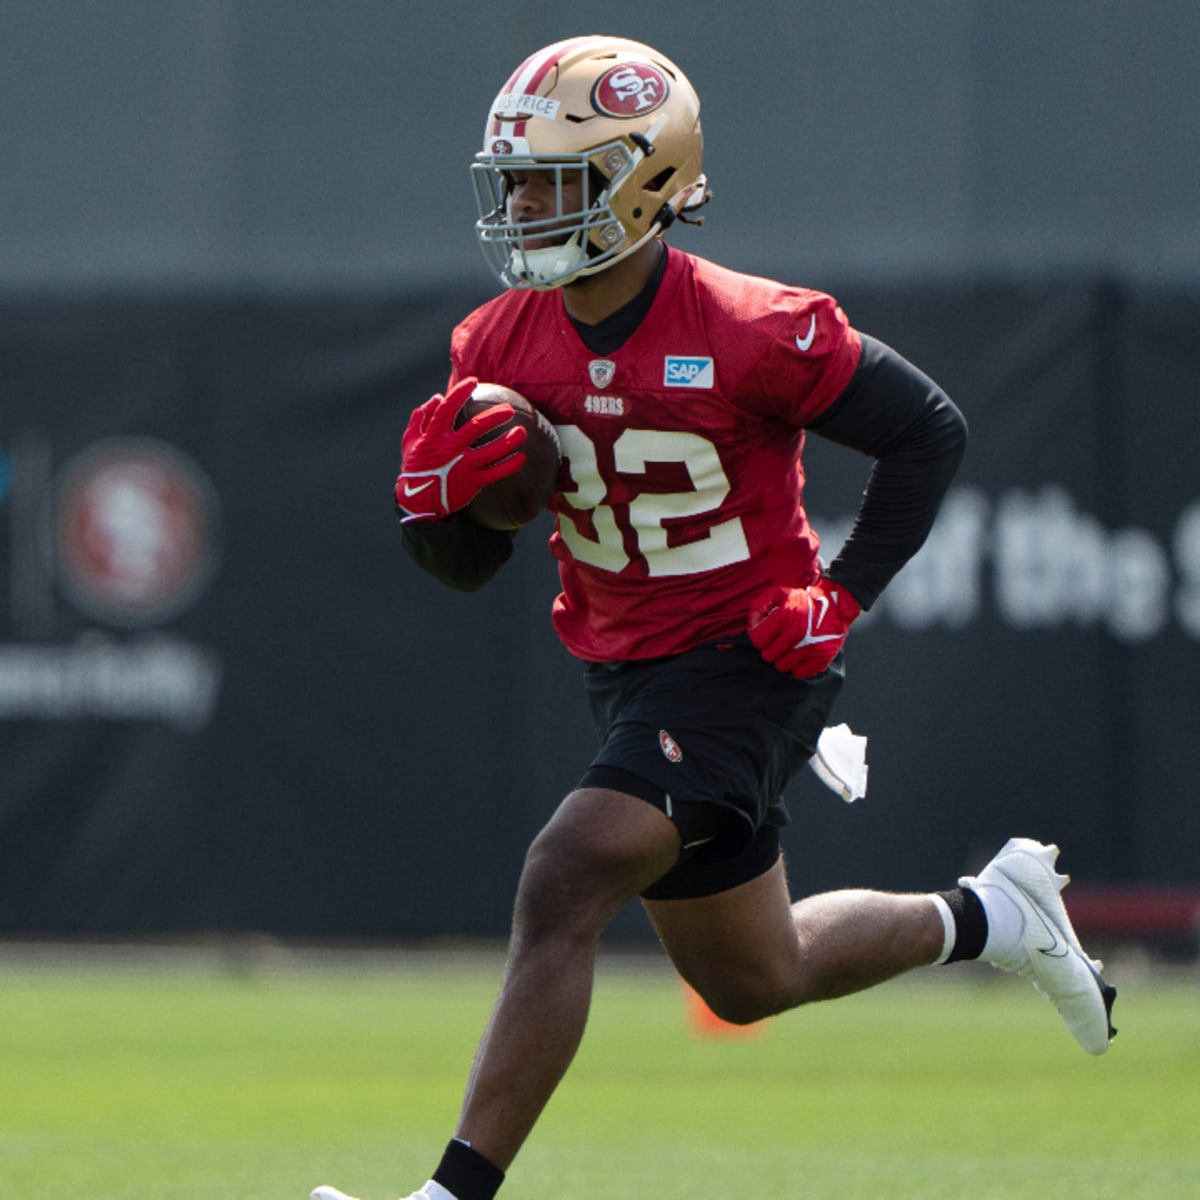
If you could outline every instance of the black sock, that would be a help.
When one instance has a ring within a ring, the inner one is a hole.
[[[959,887],[954,889],[937,893],[945,900],[954,917],[956,934],[954,947],[946,963],[977,959],[984,949],[988,932],[988,923],[982,903],[976,894],[968,888]]]
[[[493,1200],[506,1174],[466,1143],[458,1139],[452,1139],[431,1178],[452,1193],[458,1200]]]

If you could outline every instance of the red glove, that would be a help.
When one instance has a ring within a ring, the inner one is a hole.
[[[816,676],[828,668],[842,647],[850,626],[861,612],[859,604],[845,587],[821,576],[815,583],[804,588],[772,587],[763,592],[752,602],[749,623],[749,637],[765,658],[780,670],[804,679]]]
[[[508,421],[515,412],[510,404],[498,404],[475,416],[456,429],[455,420],[479,381],[473,376],[460,380],[445,396],[437,394],[414,411],[402,439],[402,471],[395,484],[395,503],[405,513],[401,521],[441,520],[470,503],[483,487],[519,471],[525,464],[525,454],[517,450],[528,434],[520,424],[485,444],[472,446],[478,438]]]

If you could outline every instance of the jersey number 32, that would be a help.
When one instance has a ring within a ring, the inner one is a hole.
[[[648,573],[652,577],[698,574],[748,559],[749,551],[740,517],[718,520],[719,511],[731,488],[714,444],[694,432],[625,429],[613,444],[613,468],[625,478],[645,474],[648,463],[682,463],[692,484],[691,490],[668,494],[646,491],[636,495],[627,505],[614,506],[606,503],[610,488],[600,472],[594,442],[575,425],[556,425],[575,488],[561,493],[574,510],[590,512],[593,536],[586,536],[569,511],[560,512],[559,531],[575,560],[612,572],[622,571],[632,560],[630,545],[644,559]],[[669,544],[670,526],[684,520],[693,521],[711,513],[713,520],[703,535],[678,544]]]

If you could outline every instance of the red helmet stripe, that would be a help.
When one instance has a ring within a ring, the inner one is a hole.
[[[550,72],[571,50],[594,39],[585,37],[568,39],[551,45],[530,56],[511,75],[501,94],[527,95],[534,94]],[[521,120],[503,130],[498,119],[493,121],[492,134],[498,136],[504,132],[506,136],[521,137],[525,135],[526,120]]]

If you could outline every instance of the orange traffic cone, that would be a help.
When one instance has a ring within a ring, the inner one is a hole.
[[[747,1025],[739,1025],[728,1022],[716,1015],[701,996],[684,981],[683,986],[686,1019],[689,1027],[696,1036],[706,1038],[748,1038],[760,1035],[767,1028],[769,1021],[763,1020]]]

